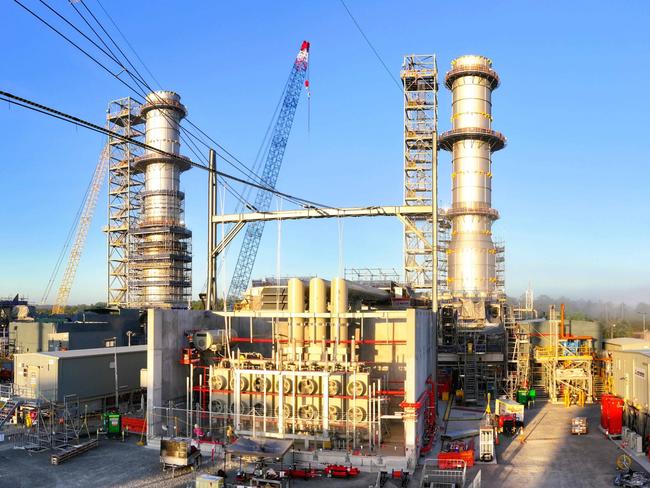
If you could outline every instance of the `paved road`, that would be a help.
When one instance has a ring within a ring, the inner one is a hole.
[[[614,443],[604,437],[598,427],[600,419],[600,409],[598,404],[590,405],[583,408],[575,407],[566,408],[562,406],[543,403],[526,412],[529,418],[525,434],[527,440],[522,444],[516,438],[506,445],[499,446],[498,454],[499,465],[482,466],[482,488],[551,488],[588,488],[611,487],[615,473],[615,463],[617,456],[622,453]],[[570,419],[576,416],[587,416],[589,423],[589,431],[587,435],[576,436],[570,434]]]

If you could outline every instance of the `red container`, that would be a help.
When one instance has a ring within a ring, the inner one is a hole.
[[[459,465],[457,461],[461,460],[465,461],[467,468],[474,466],[474,452],[473,448],[468,450],[453,452],[440,452],[438,455],[438,467],[441,469],[453,469],[458,467]]]
[[[607,394],[603,394],[601,397],[601,427],[606,430],[608,429],[607,414],[610,400],[614,396]]]
[[[624,400],[613,395],[603,395],[601,402],[601,426],[611,435],[617,435],[621,434],[622,430],[623,414]]]

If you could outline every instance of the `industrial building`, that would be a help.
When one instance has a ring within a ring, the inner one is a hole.
[[[55,317],[29,318],[29,320],[15,320],[10,322],[8,326],[8,337],[13,351],[20,353],[97,348],[108,346],[121,346],[143,344],[145,339],[144,324],[145,319],[141,311],[130,309],[123,309],[115,312],[106,311],[100,312],[87,311],[77,314],[70,319],[63,319]]]
[[[370,304],[387,300],[388,294],[351,284],[339,278],[331,281],[315,278],[308,283],[292,278],[287,285],[287,309],[229,312],[153,311],[149,317],[148,356],[148,436],[152,442],[162,434],[162,425],[169,414],[164,407],[170,399],[185,397],[192,406],[185,425],[199,424],[204,430],[223,436],[228,425],[233,426],[237,434],[293,439],[307,452],[316,447],[332,451],[332,459],[344,460],[348,450],[358,451],[364,445],[367,453],[382,454],[380,445],[387,449],[383,454],[399,458],[413,466],[424,447],[430,449],[435,421],[435,330],[430,309],[364,308]]]
[[[153,445],[169,428],[169,418],[184,419],[177,428],[188,435],[195,424],[220,440],[231,427],[236,435],[293,439],[297,455],[309,456],[314,447],[332,462],[344,462],[360,450],[390,460],[395,466],[412,467],[431,448],[436,421],[436,385],[438,364],[456,378],[463,388],[466,402],[482,402],[489,391],[495,395],[529,383],[531,355],[509,350],[509,339],[522,321],[505,302],[502,271],[503,248],[491,242],[491,224],[499,215],[491,206],[491,153],[504,147],[505,137],[491,128],[491,92],[500,82],[487,57],[466,55],[455,60],[444,81],[452,91],[453,127],[437,139],[437,68],[434,56],[406,56],[401,74],[404,87],[404,152],[405,189],[403,206],[368,209],[324,209],[213,215],[211,224],[235,224],[224,240],[218,243],[215,229],[210,225],[207,311],[199,311],[150,309],[148,320],[147,412],[149,441]],[[404,223],[404,260],[406,284],[341,279],[299,278],[264,283],[247,291],[247,299],[230,312],[214,310],[216,257],[244,225],[280,219],[394,215]],[[438,210],[434,195],[438,146],[453,152],[453,205],[446,211]],[[439,307],[440,324],[434,318]]]
[[[610,374],[612,383],[611,385],[612,393],[626,401],[629,405],[638,410],[647,412],[650,404],[650,371],[648,367],[650,355],[650,341],[632,338],[616,338],[604,340],[604,354],[609,361],[611,370]]]
[[[20,391],[23,398],[29,400],[42,400],[54,403],[63,403],[66,397],[74,396],[89,407],[89,412],[104,410],[108,404],[115,405],[116,381],[118,394],[128,396],[140,391],[140,371],[146,367],[146,345],[109,348],[99,348],[70,351],[58,351],[31,353],[19,353],[14,356],[14,384]],[[114,368],[117,359],[117,376]]]

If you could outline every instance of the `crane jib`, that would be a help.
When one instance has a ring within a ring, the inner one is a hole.
[[[309,43],[304,41],[292,67],[283,102],[274,127],[261,178],[264,186],[274,189],[276,184],[302,89],[307,74]],[[237,261],[227,296],[231,306],[233,301],[239,299],[246,289],[249,283],[264,228],[264,221],[248,224]],[[269,191],[261,189],[256,193],[255,208],[262,213],[269,210],[273,196]]]

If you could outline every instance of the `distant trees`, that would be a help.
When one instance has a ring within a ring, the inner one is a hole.
[[[614,337],[623,337],[630,336],[635,332],[641,331],[643,326],[643,313],[647,313],[646,322],[650,331],[650,303],[640,302],[633,306],[623,303],[616,303],[609,301],[599,301],[581,299],[575,300],[565,297],[552,298],[547,295],[536,296],[534,305],[540,316],[548,317],[550,305],[560,306],[564,302],[566,318],[570,320],[590,320],[600,322],[603,328],[603,332],[606,337],[611,337],[613,328]],[[525,296],[517,298],[509,298],[508,301],[515,306],[522,306],[525,302]]]

